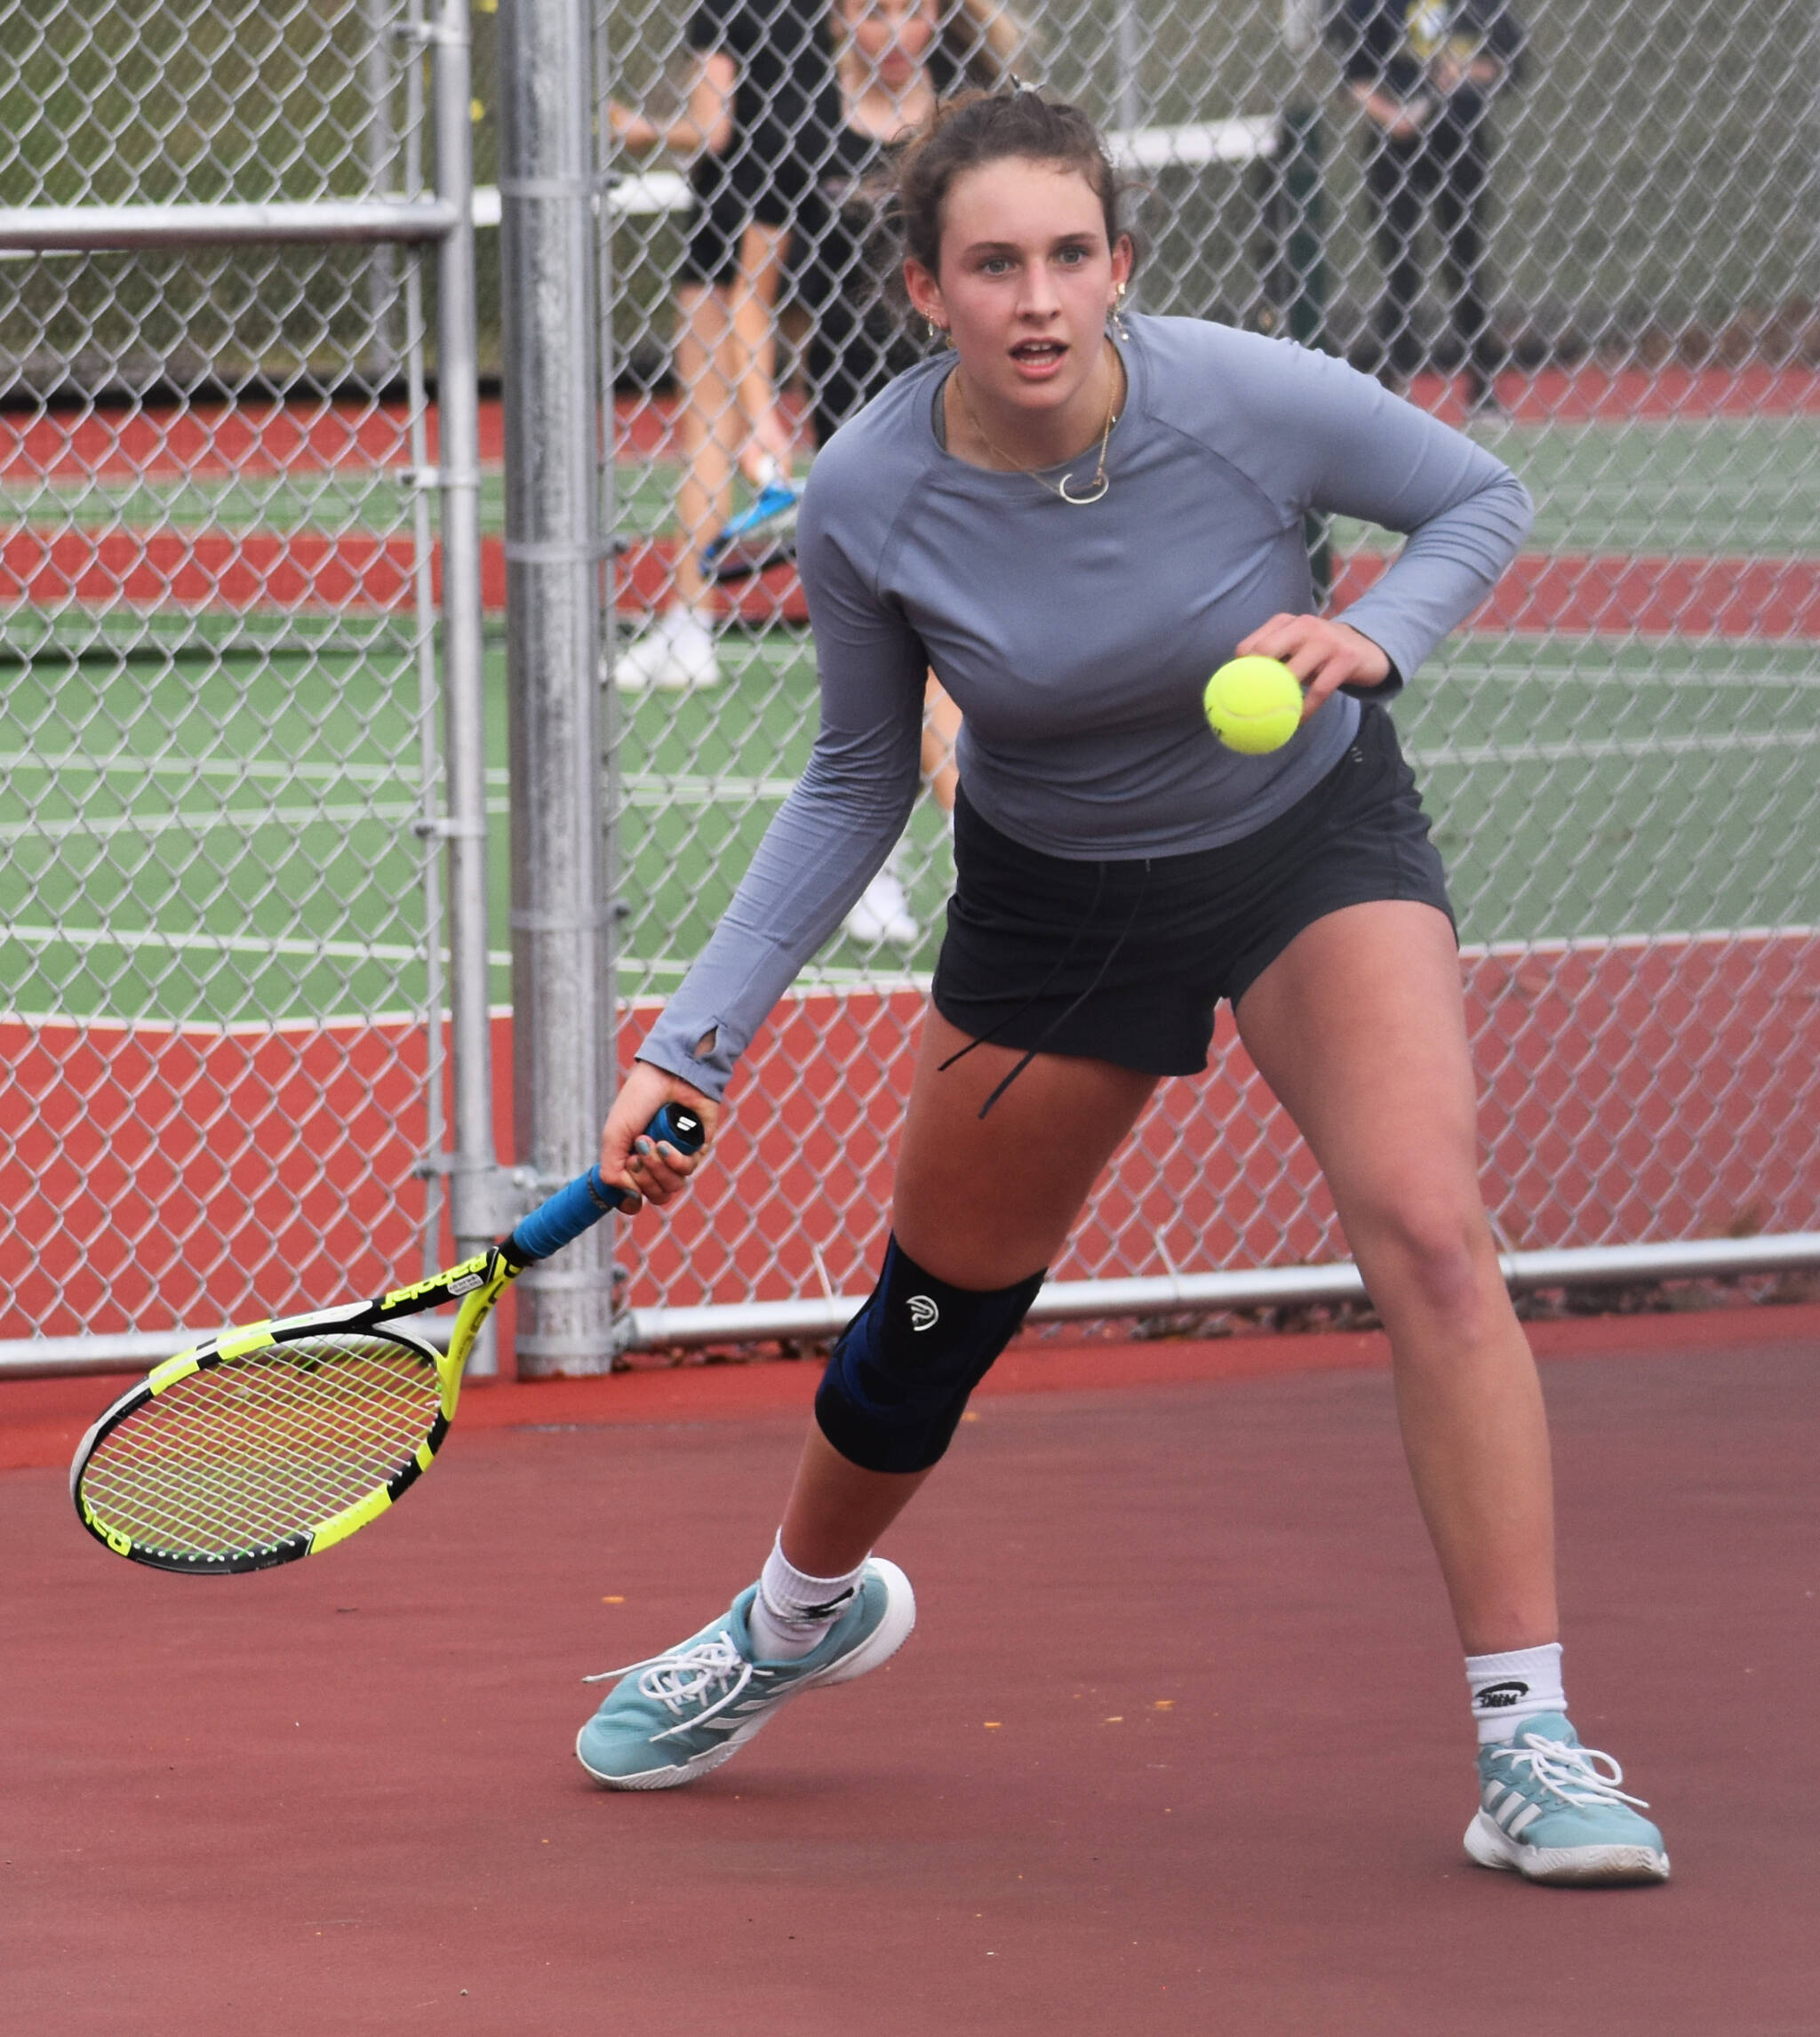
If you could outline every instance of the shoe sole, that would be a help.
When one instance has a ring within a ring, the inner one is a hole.
[[[915,1626],[914,1594],[906,1573],[889,1561],[873,1558],[872,1568],[884,1578],[888,1591],[886,1610],[879,1624],[859,1646],[794,1687],[789,1697],[854,1681],[882,1665],[898,1651]],[[730,1733],[722,1743],[683,1762],[631,1776],[608,1776],[592,1769],[581,1751],[581,1733],[577,1736],[576,1758],[592,1778],[605,1787],[622,1790],[653,1790],[681,1786],[713,1770],[731,1757],[782,1709],[781,1702]]]
[[[887,925],[867,918],[860,920],[850,915],[842,923],[842,931],[847,938],[862,946],[872,947],[889,945],[906,949],[914,948],[922,939],[921,928],[907,921]]]
[[[826,1688],[853,1681],[882,1665],[898,1651],[914,1627],[916,1612],[914,1591],[905,1572],[887,1560],[872,1558],[870,1567],[886,1581],[888,1594],[885,1614],[870,1635],[857,1648],[802,1682],[799,1690]]]
[[[686,675],[667,671],[653,679],[627,674],[616,667],[614,679],[617,689],[623,693],[633,694],[649,691],[683,692],[717,688],[722,682],[717,671],[694,675]]]
[[[1474,1863],[1488,1869],[1517,1873],[1527,1880],[1553,1886],[1622,1885],[1667,1881],[1671,1870],[1666,1853],[1640,1845],[1593,1846],[1567,1849],[1545,1849],[1526,1846],[1513,1841],[1482,1810],[1476,1814],[1465,1836],[1465,1850]]]

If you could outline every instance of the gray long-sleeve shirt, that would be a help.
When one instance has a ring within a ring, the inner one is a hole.
[[[799,560],[816,643],[823,714],[809,767],[771,825],[716,932],[638,1051],[718,1098],[754,1031],[858,898],[900,834],[917,791],[924,672],[930,666],[964,715],[958,761],[970,804],[1005,835],[1063,859],[1123,859],[1192,851],[1240,838],[1281,814],[1333,767],[1358,726],[1358,700],[1334,695],[1281,751],[1247,758],[1217,743],[1201,707],[1207,675],[1269,616],[1313,606],[1303,518],[1310,508],[1365,519],[1409,537],[1395,563],[1344,616],[1386,651],[1400,683],[1485,596],[1510,563],[1531,518],[1529,494],[1506,467],[1471,441],[1329,356],[1198,320],[1134,316],[1123,349],[1130,389],[1107,451],[1108,492],[1090,507],[1064,503],[1027,474],[984,470],[947,453],[937,435],[934,404],[951,355],[910,370],[834,437],[814,464],[799,516]],[[1078,489],[1095,465],[1091,451],[1071,464]]]

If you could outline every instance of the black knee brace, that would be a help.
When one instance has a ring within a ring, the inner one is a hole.
[[[917,1472],[935,1464],[946,1450],[970,1394],[1021,1324],[1046,1275],[1042,1270],[1012,1287],[984,1292],[956,1288],[927,1274],[904,1253],[891,1236],[878,1285],[836,1342],[815,1401],[817,1420],[824,1435],[841,1455],[864,1469],[896,1473]]]

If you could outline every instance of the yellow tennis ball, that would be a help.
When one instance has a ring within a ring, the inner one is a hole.
[[[1226,747],[1246,755],[1262,755],[1281,747],[1291,739],[1300,723],[1303,707],[1302,687],[1289,667],[1276,659],[1255,655],[1238,658],[1218,667],[1207,683],[1202,700],[1209,724]]]

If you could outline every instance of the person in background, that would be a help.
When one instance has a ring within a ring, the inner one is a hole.
[[[1029,38],[1017,15],[986,0],[958,0],[943,10],[935,0],[835,0],[832,21],[843,116],[817,191],[798,214],[790,270],[792,293],[810,321],[802,357],[817,443],[821,447],[895,377],[923,358],[927,346],[916,337],[900,282],[901,249],[894,204],[895,148],[931,117],[938,101],[963,88],[996,89],[1007,83]],[[914,947],[922,935],[906,893],[899,844],[844,918],[844,932],[861,944]],[[924,781],[952,825],[961,715],[931,673],[927,683],[922,763]]]
[[[681,397],[675,428],[682,467],[676,504],[681,533],[671,605],[617,660],[615,680],[625,689],[710,687],[720,677],[706,553],[729,521],[733,475],[743,464],[754,485],[790,500],[787,436],[776,415],[770,380],[775,307],[794,212],[816,185],[842,115],[825,0],[700,0],[687,31],[693,63],[682,115],[666,122],[610,102],[609,119],[614,140],[631,152],[662,148],[690,156],[694,207],[677,292],[681,319],[673,361]]]
[[[1425,274],[1417,244],[1426,213],[1446,251],[1448,319],[1465,355],[1465,397],[1471,411],[1496,407],[1495,378],[1504,355],[1491,325],[1482,280],[1489,186],[1490,111],[1497,94],[1518,74],[1526,40],[1523,27],[1505,0],[1340,0],[1329,25],[1348,93],[1368,121],[1365,180],[1385,283],[1376,317],[1381,371],[1393,387],[1403,387],[1427,359],[1414,316]]]

